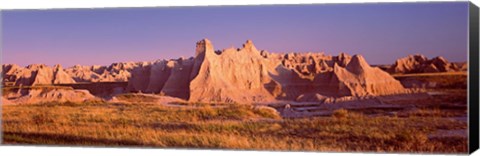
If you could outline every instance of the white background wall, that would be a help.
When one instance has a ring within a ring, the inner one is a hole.
[[[210,150],[186,150],[164,149],[150,149],[128,148],[103,148],[81,147],[63,147],[41,146],[0,146],[0,155],[4,156],[15,155],[56,156],[81,156],[85,155],[92,156],[104,156],[108,155],[123,156],[170,155],[187,155],[191,156],[202,155],[207,155],[214,156],[218,155],[241,156],[301,156],[325,155],[336,156],[365,155],[410,155],[408,154],[383,154],[361,153],[324,153],[302,152],[276,152],[254,151],[232,151]],[[226,5],[277,4],[322,3],[354,3],[377,2],[410,2],[429,1],[427,0],[243,0],[239,1],[219,0],[178,0],[172,1],[150,0],[0,0],[0,9],[38,9],[61,8],[91,8],[114,7],[171,6]],[[471,0],[478,6],[480,6],[480,0]],[[480,155],[478,151],[473,155]],[[447,0],[433,0],[436,1],[449,1]]]

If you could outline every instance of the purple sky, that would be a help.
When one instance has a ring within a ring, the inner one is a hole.
[[[248,39],[252,39],[257,48],[275,52],[323,52],[336,55],[340,52],[352,54],[362,54],[370,64],[378,64],[393,63],[395,59],[420,52],[428,57],[443,56],[451,61],[466,61],[467,50],[468,2],[446,2],[442,3],[400,3],[366,4],[331,4],[284,6],[235,6],[213,7],[170,7],[148,8],[85,9],[37,10],[12,10],[2,11],[2,39],[3,63],[15,63],[23,66],[35,63],[44,63],[48,65],[61,64],[67,67],[77,64],[90,65],[96,64],[107,65],[114,62],[133,61],[147,61],[193,56],[196,41],[206,38],[210,38],[216,50],[233,46],[240,47]]]

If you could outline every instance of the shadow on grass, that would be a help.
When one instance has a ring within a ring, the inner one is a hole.
[[[23,144],[42,145],[70,145],[87,146],[91,145],[100,146],[104,145],[105,146],[143,146],[141,147],[153,146],[142,143],[129,140],[120,140],[102,139],[96,138],[84,137],[69,135],[55,134],[33,133],[9,132],[4,132],[3,139],[3,144],[19,145]]]

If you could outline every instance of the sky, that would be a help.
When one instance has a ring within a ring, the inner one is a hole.
[[[85,65],[108,65],[115,62],[135,61],[149,61],[194,56],[196,42],[204,38],[211,40],[215,49],[222,49],[232,47],[239,47],[250,38],[258,49],[273,52],[325,52],[326,54],[337,55],[341,52],[363,55],[370,64],[392,64],[396,59],[412,54],[422,54],[428,57],[442,56],[451,61],[466,61],[467,57],[468,2],[442,2],[440,3],[392,3],[348,4],[284,5],[187,7],[121,8],[69,9],[39,10],[6,10],[1,11],[2,25],[2,63],[12,63],[24,66],[29,64],[40,63],[49,65],[60,64],[66,67],[78,64]]]

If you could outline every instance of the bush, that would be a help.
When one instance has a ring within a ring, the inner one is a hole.
[[[38,125],[46,124],[54,122],[55,120],[52,113],[47,109],[47,110],[42,109],[38,109],[36,114],[32,114],[31,117],[32,122]]]
[[[338,109],[334,111],[332,115],[333,115],[333,117],[337,118],[341,119],[339,118],[344,118],[348,117],[348,112],[347,110],[342,108],[343,109]]]
[[[262,117],[266,118],[277,119],[281,119],[281,117],[278,111],[273,108],[265,106],[255,106],[253,110],[255,114],[257,114]]]
[[[141,102],[157,102],[157,98],[147,95],[131,93],[126,93],[128,94],[122,94],[115,96],[118,100],[128,102],[132,102],[136,103]]]

